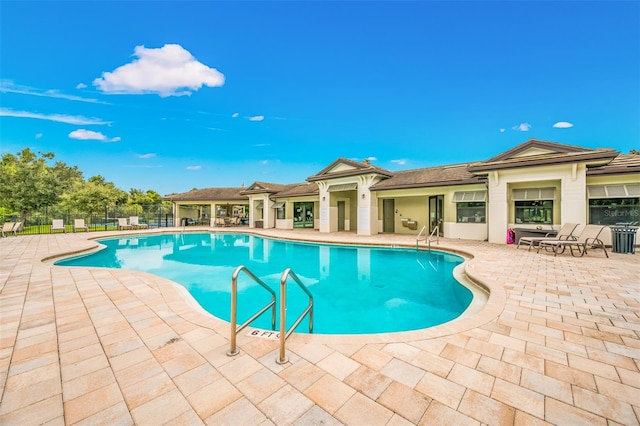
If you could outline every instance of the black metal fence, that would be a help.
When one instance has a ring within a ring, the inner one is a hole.
[[[84,212],[53,208],[48,208],[41,211],[31,212],[23,217],[16,214],[0,215],[0,223],[11,222],[22,222],[22,227],[17,231],[18,235],[51,233],[51,226],[54,219],[62,220],[67,232],[72,232],[75,219],[83,219],[89,231],[106,231],[118,229],[118,218],[124,218],[128,220],[133,216],[137,216],[140,224],[144,224],[151,228],[172,227],[174,222],[172,210],[161,205],[135,206],[105,206],[104,210],[99,212]],[[53,232],[62,232],[57,229]]]

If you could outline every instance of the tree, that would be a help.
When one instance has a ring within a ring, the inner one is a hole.
[[[139,189],[132,188],[129,193],[129,203],[131,204],[144,206],[145,205],[157,205],[162,203],[162,197],[156,192],[152,190],[147,190],[145,193],[143,190]]]
[[[57,162],[53,167],[46,163],[54,158],[54,153],[39,153],[39,157],[27,147],[15,155],[11,154],[4,154],[0,162],[0,207],[4,207],[19,213],[22,218],[29,212],[54,205],[59,201],[61,196],[73,186],[75,182],[82,181],[82,173],[75,167],[70,167],[62,162]]]
[[[79,181],[75,183],[72,190],[65,194],[63,198],[62,203],[65,207],[85,212],[88,214],[90,220],[91,215],[95,213],[104,211],[105,206],[122,204],[126,203],[128,197],[126,192],[117,188],[112,182],[107,182],[101,175],[91,177],[88,181]]]

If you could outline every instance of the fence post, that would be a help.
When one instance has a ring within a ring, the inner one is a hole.
[[[108,206],[106,203],[105,207],[105,211],[104,226],[104,230],[107,231],[108,221]]]

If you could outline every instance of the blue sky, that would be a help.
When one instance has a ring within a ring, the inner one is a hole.
[[[361,160],[368,158],[376,165],[393,171],[487,159],[531,138],[589,147],[610,147],[625,153],[640,148],[640,7],[638,2],[535,1],[409,2],[118,2],[0,2],[0,7],[0,153],[15,153],[24,148],[56,154],[56,159],[79,167],[86,178],[99,174],[123,189],[153,189],[164,195],[203,187],[249,185],[255,181],[286,183],[303,182],[339,157]]]

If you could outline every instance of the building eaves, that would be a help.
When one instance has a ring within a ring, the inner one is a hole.
[[[218,200],[231,201],[235,200],[240,201],[247,201],[249,198],[241,194],[244,189],[240,187],[234,188],[230,188],[210,188],[198,189],[179,194],[174,194],[164,197],[164,200],[169,201],[216,201]]]
[[[438,186],[455,185],[476,184],[486,182],[483,178],[473,174],[468,171],[468,164],[461,164],[417,169],[395,172],[393,177],[379,182],[372,186],[371,190],[375,191],[395,189],[401,189],[431,187]]]
[[[356,176],[373,173],[386,177],[391,177],[394,173],[368,163],[355,161],[343,158],[339,158],[316,174],[307,178],[307,181],[311,182],[323,180],[343,177]],[[339,164],[344,164],[353,167],[353,169],[335,172],[329,172]]]
[[[276,193],[284,189],[288,185],[282,184],[272,183],[256,181],[250,186],[242,191],[242,195],[259,194],[271,194]]]
[[[627,174],[640,174],[640,154],[621,154],[605,165],[587,168],[587,176],[604,175]]]
[[[617,151],[610,149],[603,149],[601,150],[594,150],[579,152],[571,152],[535,155],[510,158],[504,160],[480,162],[470,165],[468,170],[473,173],[480,172],[485,172],[494,170],[551,165],[583,162],[587,163],[592,162],[592,163],[607,162],[619,155]]]
[[[584,152],[593,151],[593,149],[547,141],[535,139],[529,139],[529,140],[510,149],[485,161],[488,163],[493,162],[502,161],[513,157],[532,148],[536,148],[553,152],[558,153]]]
[[[315,195],[319,194],[319,189],[316,183],[303,182],[305,183],[299,183],[288,185],[281,191],[277,193],[273,194],[272,198],[277,198],[298,197],[302,196]]]

